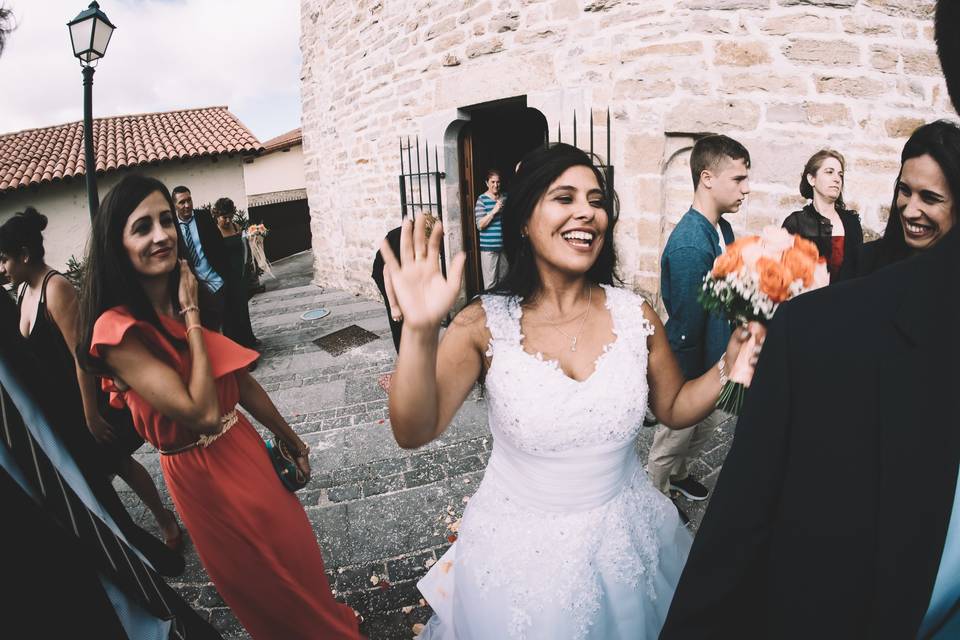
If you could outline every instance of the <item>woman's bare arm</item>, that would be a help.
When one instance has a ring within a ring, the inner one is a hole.
[[[114,373],[156,410],[185,428],[203,434],[217,433],[220,429],[220,408],[206,350],[200,330],[193,330],[187,335],[192,361],[189,383],[185,385],[176,371],[153,354],[139,338],[128,333],[119,345],[104,348],[104,359]]]
[[[648,339],[649,353],[648,372],[650,408],[661,423],[670,428],[681,429],[693,426],[708,416],[714,409],[721,391],[721,381],[719,367],[715,365],[697,379],[686,381],[669,344],[664,327],[658,316],[648,304],[642,306],[644,317],[654,326],[654,333]],[[724,357],[725,371],[729,372],[743,344],[749,335],[744,329],[738,328],[733,332]]]
[[[52,320],[59,329],[74,360],[74,366],[82,401],[84,415],[87,426],[94,438],[101,443],[108,443],[117,439],[112,425],[105,421],[99,411],[96,376],[82,369],[77,358],[76,349],[80,338],[78,297],[72,284],[64,277],[54,276],[48,281],[46,295],[47,308]]]
[[[305,474],[309,475],[310,469],[307,456],[309,449],[302,439],[294,432],[279,412],[269,396],[258,382],[245,369],[235,372],[239,391],[239,403],[245,409],[257,420],[288,445],[297,456],[298,465]]]
[[[202,333],[197,302],[197,281],[185,260],[180,260],[180,289],[178,293],[181,309],[185,311],[186,338],[191,358],[190,381],[185,385],[176,371],[151,353],[138,337],[128,332],[119,345],[105,348],[104,359],[112,371],[155,409],[186,428],[201,433],[218,433],[221,427],[220,422],[221,413],[211,368]]]
[[[392,428],[398,444],[406,448],[414,448],[430,442],[443,431],[465,398],[480,372],[482,364],[482,353],[477,346],[476,322],[470,322],[468,314],[460,314],[449,328],[442,342],[437,344],[441,323],[458,295],[465,257],[460,253],[450,263],[449,278],[444,278],[440,270],[439,253],[442,236],[442,224],[436,224],[428,241],[425,236],[422,217],[414,222],[404,221],[401,236],[399,262],[385,240],[381,248],[386,267],[390,271],[393,287],[404,320],[396,371],[391,382],[389,407]]]

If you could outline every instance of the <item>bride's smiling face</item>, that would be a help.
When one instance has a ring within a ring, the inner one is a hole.
[[[569,168],[550,184],[536,205],[523,231],[530,243],[536,264],[541,271],[545,268],[558,270],[565,273],[580,275],[586,273],[596,261],[603,246],[609,219],[603,205],[605,196],[594,173],[589,167],[578,165]]]

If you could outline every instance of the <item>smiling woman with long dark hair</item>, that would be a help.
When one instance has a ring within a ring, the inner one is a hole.
[[[925,251],[940,241],[958,223],[958,210],[957,199],[960,195],[960,127],[946,119],[922,125],[909,137],[901,155],[901,170],[898,176],[887,224],[882,238],[864,246],[860,275],[866,275],[878,269]]]
[[[457,541],[419,585],[435,613],[422,638],[476,637],[493,638],[515,637],[613,639],[657,636],[691,541],[671,501],[652,486],[638,459],[634,445],[649,401],[660,422],[677,429],[691,426],[711,412],[721,389],[723,372],[739,351],[744,335],[736,332],[721,363],[690,383],[684,380],[655,311],[640,296],[614,286],[616,199],[589,155],[566,144],[532,151],[524,158],[502,216],[508,271],[493,290],[458,313],[439,342],[439,326],[458,294],[464,261],[462,253],[451,261],[448,280],[439,273],[440,224],[426,240],[420,221],[403,223],[399,263],[387,244],[381,247],[405,321],[397,365],[390,389],[390,418],[395,438],[403,448],[419,447],[441,436],[484,370],[493,451],[481,485],[465,511]]]
[[[237,407],[238,403],[293,450],[301,473],[309,474],[308,447],[287,425],[265,392],[246,370],[258,354],[200,326],[197,279],[180,255],[182,247],[170,194],[161,182],[133,174],[122,179],[106,196],[94,222],[85,272],[82,354],[85,366],[108,379],[114,402],[129,406],[137,431],[161,452],[161,468],[175,505],[217,590],[252,636],[259,639],[274,638],[359,637],[354,612],[333,600],[314,533],[299,500],[281,484],[259,435]]]

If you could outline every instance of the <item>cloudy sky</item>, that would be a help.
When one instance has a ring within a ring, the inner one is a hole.
[[[300,69],[299,32],[299,0],[100,0],[100,8],[117,28],[94,77],[93,98],[94,117],[226,105],[262,142],[300,125],[299,79]],[[0,0],[14,13],[18,27],[11,35],[0,61],[0,133],[82,120],[82,80],[80,63],[73,56],[66,23],[87,7],[90,0]]]

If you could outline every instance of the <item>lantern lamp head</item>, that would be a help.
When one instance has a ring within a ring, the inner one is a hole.
[[[83,11],[67,24],[70,33],[74,54],[80,61],[83,66],[90,66],[104,56],[115,27],[101,10],[97,1],[92,1],[87,9]]]

